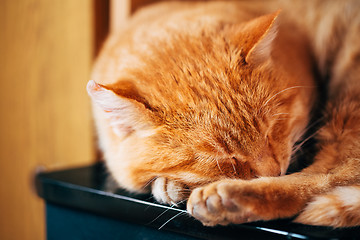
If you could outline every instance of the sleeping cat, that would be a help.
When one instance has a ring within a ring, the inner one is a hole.
[[[87,88],[92,99],[100,146],[111,174],[122,187],[135,192],[150,191],[160,203],[175,204],[187,199],[187,211],[205,225],[227,224],[292,217],[299,223],[339,227],[360,225],[360,32],[360,3],[350,1],[243,1],[198,3],[194,2],[165,2],[140,10],[130,21],[127,29],[109,37],[97,61]],[[318,142],[318,152],[311,165],[299,172],[285,175],[300,146],[295,144],[303,139],[309,127],[320,121],[324,123],[314,135]],[[311,121],[319,104],[322,89],[327,89],[327,103],[322,106],[323,116]]]

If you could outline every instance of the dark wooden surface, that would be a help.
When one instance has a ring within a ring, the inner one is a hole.
[[[149,239],[155,236],[159,239],[170,239],[174,240],[174,236],[190,238],[209,239],[360,239],[360,228],[338,229],[333,229],[325,227],[315,227],[292,223],[288,220],[265,222],[237,225],[213,227],[206,227],[186,213],[185,206],[171,207],[156,203],[150,195],[134,195],[115,187],[114,183],[110,181],[102,164],[96,164],[91,166],[39,174],[36,178],[37,193],[51,206],[55,206],[55,212],[59,212],[59,208],[65,211],[74,211],[75,216],[80,216],[75,213],[89,214],[89,222],[99,222],[98,218],[108,219],[110,225],[106,227],[107,236],[113,234],[115,240],[119,230],[130,224],[129,231],[141,231],[149,235]],[[92,228],[87,221],[82,220],[85,228],[78,227],[80,233],[98,227],[100,233],[104,226],[95,224]],[[48,226],[54,220],[48,219]],[[55,218],[53,214],[47,216]],[[63,224],[70,223],[65,220]],[[91,220],[94,216],[95,220]]]

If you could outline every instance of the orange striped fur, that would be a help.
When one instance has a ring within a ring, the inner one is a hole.
[[[294,220],[301,223],[339,227],[360,225],[360,86],[360,46],[358,38],[360,29],[360,7],[357,1],[310,1],[242,1],[197,3],[193,2],[170,2],[157,4],[139,11],[130,21],[127,29],[109,37],[95,65],[92,79],[88,84],[88,92],[92,98],[100,148],[103,152],[110,173],[121,186],[131,191],[140,192],[150,191],[160,203],[175,204],[189,197],[187,211],[206,225],[237,223],[298,216]],[[327,103],[322,107],[323,117],[314,121],[325,122],[316,134],[318,152],[310,166],[299,172],[286,175],[290,163],[295,157],[295,143],[301,140],[310,126],[323,89],[327,89]]]

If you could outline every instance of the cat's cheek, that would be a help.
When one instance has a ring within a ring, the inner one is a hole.
[[[110,147],[106,153],[105,157],[107,166],[112,176],[119,185],[124,188],[130,191],[135,192],[144,193],[150,191],[150,183],[154,178],[155,176],[149,173],[146,174],[138,169],[143,166],[144,158],[141,153],[144,147],[141,140],[134,136],[128,138],[120,143],[114,145]]]
[[[135,172],[124,169],[114,168],[116,167],[108,167],[110,170],[112,176],[120,187],[132,192],[141,193],[148,193],[150,192],[150,188],[149,188],[151,180],[151,177],[147,178],[141,178],[144,180],[140,180],[135,177],[136,176]],[[111,166],[111,164],[107,164]]]

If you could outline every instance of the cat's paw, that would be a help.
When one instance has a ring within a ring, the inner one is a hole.
[[[222,225],[226,225],[230,223],[240,223],[256,221],[262,219],[262,218],[253,211],[253,204],[248,204],[246,202],[240,202],[233,197],[234,191],[238,192],[239,189],[233,187],[239,187],[239,183],[241,185],[241,180],[235,182],[231,180],[225,180],[210,184],[204,187],[200,187],[194,190],[191,194],[187,204],[187,209],[190,214],[207,226],[213,226],[218,224]],[[241,192],[237,193],[241,195]]]
[[[158,177],[153,181],[152,186],[152,193],[156,201],[160,202],[160,203],[172,205],[176,205],[188,197],[188,190],[185,185],[176,181],[172,180],[162,177]]]

